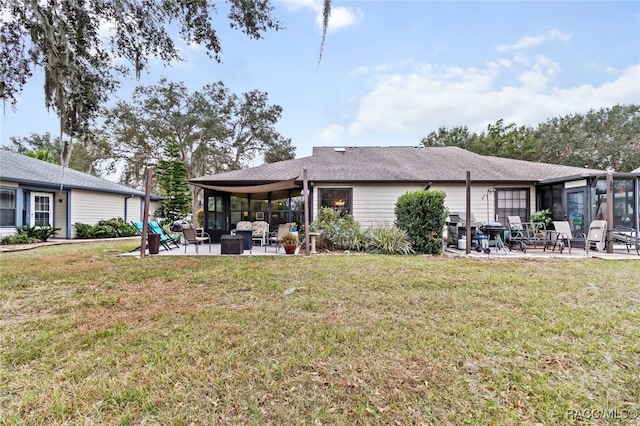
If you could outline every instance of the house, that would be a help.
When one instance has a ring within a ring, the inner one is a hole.
[[[393,225],[395,219],[394,208],[398,197],[408,191],[426,189],[441,190],[446,193],[445,203],[450,212],[466,211],[466,191],[467,171],[470,176],[470,207],[478,221],[498,221],[506,225],[507,216],[519,216],[525,220],[535,211],[550,208],[555,220],[569,220],[574,230],[584,231],[606,204],[606,171],[479,155],[457,147],[428,147],[396,146],[392,147],[315,147],[311,156],[191,179],[190,183],[204,189],[205,226],[214,240],[227,233],[241,220],[267,220],[273,232],[280,223],[293,222],[304,223],[303,171],[306,169],[311,221],[321,207],[330,207],[351,213],[362,226],[380,227]],[[639,172],[614,175],[615,195],[614,225],[638,226]]]
[[[50,225],[60,229],[55,237],[69,239],[77,237],[73,224],[79,223],[94,225],[100,220],[119,217],[128,220],[141,220],[144,210],[144,192],[100,178],[71,169],[59,166],[6,150],[0,148],[0,236],[13,234],[17,227],[24,226]],[[158,197],[153,197],[150,206],[150,214],[159,207]]]

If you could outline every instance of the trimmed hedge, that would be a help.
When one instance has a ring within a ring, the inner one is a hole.
[[[125,221],[121,218],[114,218],[100,221],[95,225],[91,225],[82,223],[76,223],[75,226],[77,233],[77,238],[82,239],[91,239],[112,238],[132,236],[136,235],[137,232],[133,225]]]
[[[444,204],[446,194],[442,191],[419,190],[406,193],[399,197],[395,206],[396,226],[402,230],[406,231],[413,245],[413,249],[418,253],[429,254],[441,254],[444,242],[443,233],[448,212]]]

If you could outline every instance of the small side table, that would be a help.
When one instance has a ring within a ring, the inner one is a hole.
[[[306,234],[310,237],[311,249],[310,254],[317,254],[316,247],[316,237],[317,237],[321,235],[319,232],[309,232]]]
[[[239,235],[221,235],[221,254],[236,254],[241,255],[243,252],[243,237]]]

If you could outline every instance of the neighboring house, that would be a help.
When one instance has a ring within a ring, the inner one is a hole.
[[[0,236],[13,234],[18,226],[50,225],[60,229],[55,238],[76,238],[75,223],[95,225],[100,220],[120,217],[128,221],[141,219],[144,211],[144,192],[68,168],[64,169],[60,166],[6,150],[0,148]],[[150,215],[159,207],[158,197],[154,196],[150,205]]]
[[[303,170],[307,171],[311,221],[321,207],[329,207],[350,212],[363,227],[392,226],[395,220],[394,207],[399,196],[409,191],[424,189],[441,190],[446,193],[445,203],[450,212],[465,212],[467,171],[470,173],[470,198],[471,210],[479,221],[498,221],[506,224],[507,216],[519,216],[526,221],[533,211],[550,208],[556,220],[569,220],[575,230],[585,231],[591,220],[596,218],[606,199],[606,171],[523,161],[476,154],[457,147],[315,147],[311,156],[190,179],[191,183],[204,189],[205,227],[215,240],[227,233],[241,220],[267,220],[273,232],[279,223],[291,222],[304,223]],[[614,183],[620,191],[615,193],[616,225],[638,224],[638,184],[640,173],[614,174]]]

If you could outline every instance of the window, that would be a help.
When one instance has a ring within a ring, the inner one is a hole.
[[[319,208],[328,207],[350,214],[352,213],[352,188],[333,188],[329,189],[325,188],[318,189],[319,197]]]
[[[235,225],[239,222],[242,221],[250,220],[249,215],[249,199],[235,196],[230,196],[230,211],[231,223]]]
[[[225,222],[224,217],[224,207],[221,196],[207,196],[207,225],[209,229],[222,229]]]
[[[540,204],[539,206],[540,210],[550,209],[552,213],[552,219],[555,221],[560,221],[565,220],[563,208],[563,200],[564,184],[557,184],[553,185],[540,186],[538,192],[540,195]]]
[[[52,226],[51,217],[51,195],[33,195],[33,203],[32,210],[33,208],[34,221],[33,226]]]
[[[276,231],[279,224],[295,222],[300,226],[304,223],[304,198],[300,195],[294,195],[299,193],[299,191],[289,191],[287,197],[288,198],[273,199],[271,202],[271,206],[270,227],[271,231]]]
[[[8,190],[2,189],[0,192],[0,226],[11,226],[16,227],[16,190]]]
[[[636,195],[640,192],[634,190],[635,184],[633,179],[623,179],[613,179],[613,228],[620,227],[628,228],[634,226],[635,220]],[[592,216],[594,220],[607,220],[607,208],[606,181],[598,180],[595,190],[595,201],[592,212]]]
[[[251,198],[250,203],[250,213],[249,220],[254,221],[264,221],[268,214],[268,210],[269,200],[267,199],[255,199]]]
[[[529,189],[496,189],[496,210],[498,217],[498,221],[503,224],[507,224],[508,222],[507,216],[519,216],[522,221],[528,221],[530,216],[529,208],[530,202],[529,193]]]

